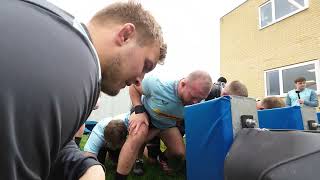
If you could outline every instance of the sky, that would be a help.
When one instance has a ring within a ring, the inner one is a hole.
[[[220,25],[219,18],[246,0],[227,0],[221,1],[199,0],[135,0],[142,4],[145,9],[149,10],[161,26],[164,34],[164,38],[168,45],[168,51],[166,60],[164,65],[158,65],[153,72],[149,73],[165,78],[180,78],[185,76],[192,71],[200,69],[209,72],[214,82],[219,76],[220,70]],[[116,0],[48,0],[72,14],[81,21],[85,23],[93,16],[95,12],[111,3],[116,2]]]

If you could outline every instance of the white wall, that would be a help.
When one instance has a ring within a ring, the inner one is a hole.
[[[98,121],[104,118],[109,117],[114,117],[120,114],[126,113],[130,110],[131,104],[131,102],[129,96],[128,87],[122,90],[121,90],[119,94],[115,97],[111,97],[103,93],[98,102],[99,106],[99,108],[98,109],[93,111],[90,116],[89,119]]]

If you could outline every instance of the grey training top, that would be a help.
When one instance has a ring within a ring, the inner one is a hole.
[[[1,138],[0,159],[0,179],[45,179],[49,176],[50,167],[56,158],[59,151],[69,142],[81,124],[87,119],[95,104],[100,90],[97,61],[84,39],[67,23],[57,16],[29,3],[15,0],[2,0],[0,7],[0,125]]]

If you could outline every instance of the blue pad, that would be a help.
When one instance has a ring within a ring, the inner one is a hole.
[[[233,141],[233,136],[232,121],[230,97],[222,97],[211,101],[185,107],[186,142],[187,177],[188,180],[223,180],[223,170],[225,157]]]
[[[293,106],[291,107],[278,108],[272,109],[262,110],[258,111],[259,126],[260,128],[277,129],[289,129],[300,130],[304,130],[302,115],[300,106]]]
[[[87,134],[91,133],[92,129],[94,128],[97,123],[97,121],[89,120],[88,119],[85,123],[85,128],[84,133]]]

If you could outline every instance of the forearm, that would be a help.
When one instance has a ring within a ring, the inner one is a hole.
[[[142,104],[141,99],[142,94],[141,87],[138,87],[134,85],[131,85],[129,88],[129,93],[131,101],[133,106],[140,105]]]
[[[310,97],[310,101],[306,100],[304,102],[305,105],[313,107],[317,107],[318,105],[318,98],[316,93],[314,92],[312,92]]]
[[[317,107],[318,105],[318,100],[316,99],[314,100],[310,100],[312,101],[305,100],[304,103],[305,105],[313,107]]]
[[[315,102],[305,100],[304,103],[306,105],[312,107],[317,107],[318,106],[318,102],[317,101]]]
[[[59,153],[57,158],[52,168],[51,167],[50,178],[48,179],[68,179],[66,180],[78,179],[85,174],[88,169],[93,166],[97,165],[102,166],[94,157],[90,156],[84,156],[83,154],[74,142],[75,141],[70,141]]]
[[[79,180],[105,180],[105,174],[103,169],[102,166],[98,165],[94,165],[90,167],[89,167],[86,171],[80,178]]]

